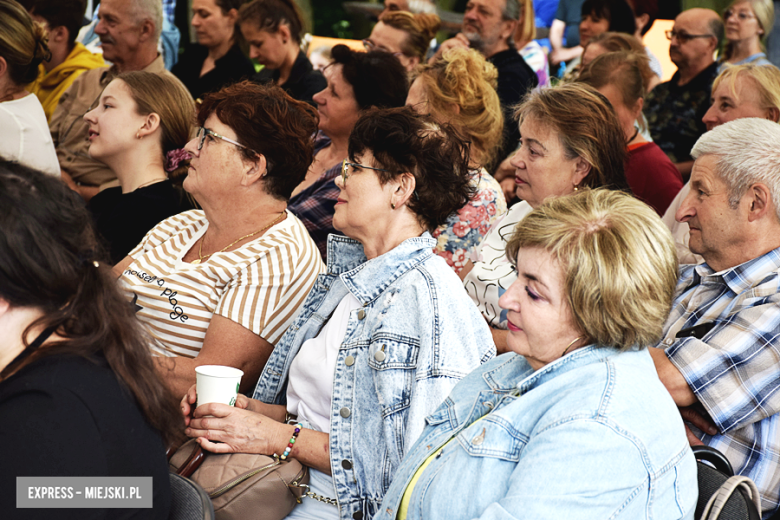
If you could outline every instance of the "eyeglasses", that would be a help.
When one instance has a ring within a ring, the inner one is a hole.
[[[209,129],[201,126],[196,136],[198,140],[198,144],[197,149],[198,151],[202,150],[205,140],[207,136],[212,136],[249,151],[257,155],[260,155],[250,148],[236,141],[221,135]]]
[[[349,176],[348,169],[349,166],[362,168],[385,172],[390,173],[394,173],[389,170],[385,169],[377,168],[356,163],[348,162],[345,158],[342,163],[342,169],[341,174],[344,187]]]
[[[669,30],[665,31],[666,38],[671,41],[676,38],[680,44],[686,44],[689,40],[697,38],[715,38],[715,36],[710,34],[705,34],[695,35],[689,34],[685,32],[677,32],[673,30]]]
[[[367,52],[376,51],[386,52],[391,54],[396,57],[400,56],[405,54],[402,52],[392,52],[385,48],[376,47],[378,46],[374,42],[369,39],[363,39],[362,42],[364,48]]]
[[[744,11],[734,11],[732,8],[724,12],[724,21],[727,21],[732,15],[736,15],[739,21],[746,21],[755,18],[754,14]]]

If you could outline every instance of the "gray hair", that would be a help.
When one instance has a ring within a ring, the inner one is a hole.
[[[736,208],[741,198],[753,184],[761,183],[767,186],[779,220],[780,220],[780,125],[769,120],[758,118],[742,118],[721,125],[701,136],[692,149],[691,156],[695,159],[707,155],[717,156],[716,172],[727,185],[729,202],[732,208]]]
[[[504,21],[512,21],[510,20],[518,21],[520,17],[521,5],[519,0],[505,0],[505,5],[502,11],[502,17]],[[514,34],[514,30],[507,39],[507,43],[511,48],[515,48]],[[521,0],[524,1],[533,1],[531,0]]]
[[[521,7],[519,0],[506,0],[505,5],[502,11],[502,15],[505,20],[511,20],[518,21],[520,17],[520,13]],[[522,0],[525,1],[533,1],[531,0]]]
[[[148,19],[152,21],[155,27],[154,34],[154,42],[158,42],[162,30],[163,22],[162,0],[131,0],[131,4],[129,7],[129,12],[137,25],[141,25],[144,21]]]

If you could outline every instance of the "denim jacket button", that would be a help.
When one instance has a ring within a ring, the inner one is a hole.
[[[363,516],[363,512],[361,511],[356,511],[352,516],[354,520],[362,520]]]
[[[342,466],[345,470],[349,470],[352,469],[353,465],[352,465],[351,461],[344,459],[346,460],[342,460],[341,464]]]
[[[350,416],[351,412],[349,408],[345,407],[344,407],[340,409],[340,414],[343,418],[347,418]]]
[[[364,310],[362,309],[360,309],[357,314],[357,316],[359,320],[363,320],[364,319],[366,314]]]
[[[386,358],[386,356],[384,352],[382,351],[377,351],[374,355],[375,360],[378,362],[383,362]]]
[[[352,356],[350,355],[345,358],[345,362],[346,366],[350,366],[354,365],[355,361],[355,358]]]

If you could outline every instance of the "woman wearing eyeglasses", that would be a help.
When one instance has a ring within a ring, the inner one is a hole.
[[[426,13],[413,14],[405,11],[388,11],[379,16],[379,20],[372,30],[370,36],[362,41],[367,51],[378,50],[392,53],[401,63],[408,72],[412,72],[420,63],[424,63],[431,41],[435,36],[441,24],[440,19],[436,14]]]
[[[464,142],[447,126],[437,127],[429,116],[417,116],[410,107],[369,111],[358,120],[349,140],[349,155],[336,181],[340,190],[333,223],[345,236],[329,236],[328,273],[321,275],[294,322],[272,354],[258,382],[253,400],[240,396],[235,408],[217,404],[200,405],[189,418],[196,397],[194,386],[182,402],[190,437],[197,437],[204,449],[219,453],[235,452],[290,455],[310,467],[312,493],[338,501],[327,503],[306,497],[289,518],[372,519],[405,453],[421,433],[427,417],[463,377],[494,356],[495,350],[487,325],[444,260],[431,251],[436,242],[429,233],[465,204],[472,193]]]
[[[138,318],[145,323],[156,341],[151,347],[158,356],[157,367],[175,394],[183,395],[195,380],[196,365],[228,365],[244,370],[241,391],[250,389],[323,267],[316,246],[299,220],[285,209],[293,187],[303,178],[312,156],[311,136],[317,127],[314,109],[304,102],[295,101],[276,86],[261,86],[245,81],[206,96],[198,111],[199,134],[184,147],[192,156],[183,186],[203,208],[174,216],[155,226],[115,269],[131,298],[135,300]]]
[[[723,14],[723,21],[725,25],[725,36],[727,40],[718,72],[722,71],[725,66],[752,63],[758,65],[773,65],[768,60],[764,51],[764,42],[771,31],[774,23],[774,9],[772,0],[736,0],[730,4]]]
[[[332,62],[324,71],[327,87],[313,96],[318,108],[319,122],[319,131],[314,144],[314,158],[304,179],[294,190],[287,208],[303,222],[320,250],[323,259],[327,259],[327,239],[329,234],[338,232],[333,228],[332,220],[338,192],[334,180],[340,173],[343,160],[347,157],[348,138],[362,112],[372,107],[386,108],[403,106],[408,90],[407,74],[400,62],[390,53],[380,51],[356,52],[343,45],[335,45],[331,52]]]

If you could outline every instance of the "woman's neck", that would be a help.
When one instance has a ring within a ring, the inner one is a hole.
[[[19,307],[6,307],[4,312],[0,313],[0,330],[4,330],[1,338],[0,336],[0,371],[10,364],[25,348],[23,339],[22,338],[28,326],[43,315],[42,311],[36,308]],[[26,338],[28,344],[35,340],[39,334],[43,331],[44,327],[41,325],[30,330]]]
[[[228,38],[216,46],[208,48],[208,59],[209,59],[215,62],[220,59],[227,54],[233,45],[233,38]]]
[[[139,146],[120,155],[106,159],[102,159],[116,175],[123,193],[126,194],[155,183],[167,180],[168,176],[163,166],[162,154],[158,147],[153,148]]]
[[[731,42],[731,48],[732,50],[731,55],[727,61],[731,63],[737,63],[757,53],[762,52],[759,39],[755,37],[752,37],[747,39]]]
[[[357,239],[362,243],[366,257],[370,260],[388,252],[398,246],[406,240],[410,238],[419,237],[425,230],[416,217],[409,209],[404,206],[396,210],[405,213],[396,219],[392,219],[383,226],[372,226],[366,237]]]
[[[11,101],[20,99],[28,95],[30,93],[25,90],[24,86],[17,85],[9,80],[2,81],[6,78],[0,78],[0,102]]]
[[[267,194],[263,195],[250,202],[234,199],[227,203],[223,202],[211,205],[206,202],[201,203],[209,224],[203,237],[204,243],[202,252],[212,252],[220,250],[243,236],[254,233],[275,222],[283,220],[283,214],[287,206],[286,202],[274,198]]]
[[[277,83],[280,86],[284,85],[289,79],[292,69],[300,51],[298,44],[293,39],[288,43],[287,52],[284,62],[279,69],[279,77]]]

